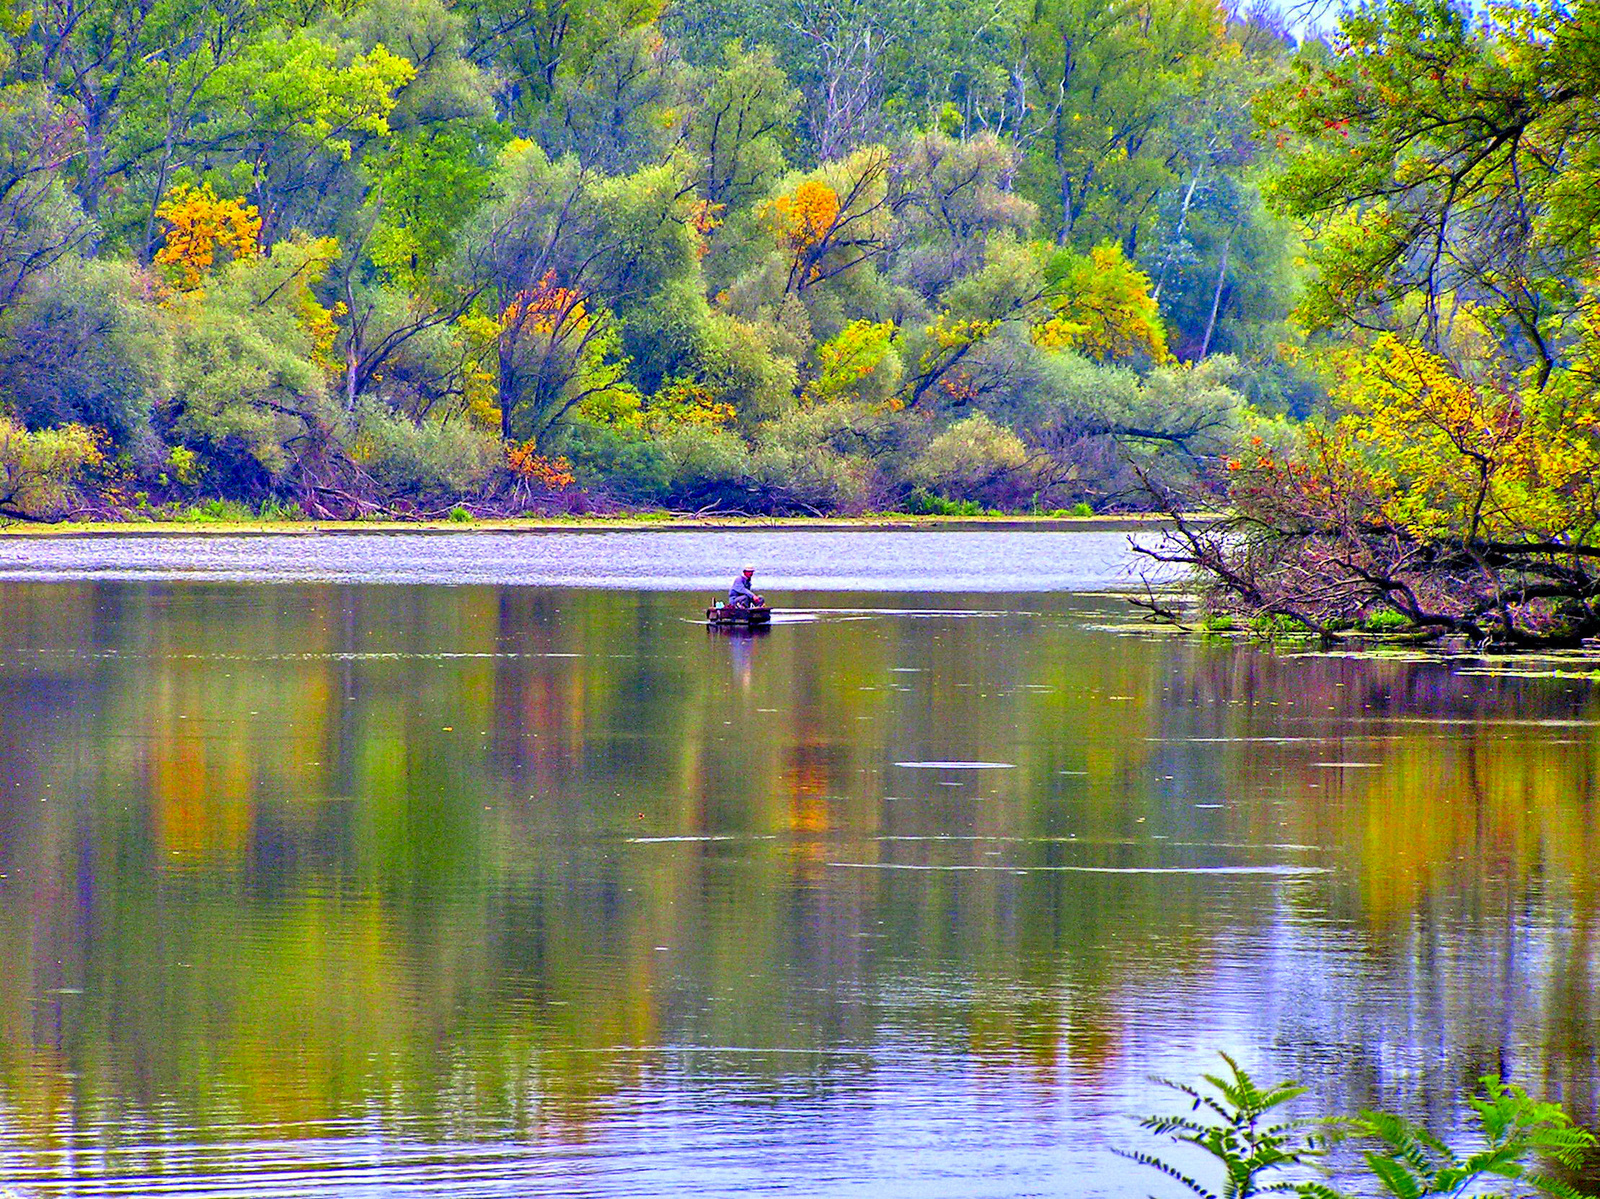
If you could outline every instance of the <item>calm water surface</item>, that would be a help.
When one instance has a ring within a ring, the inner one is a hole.
[[[1458,1087],[1491,1067],[1594,1115],[1600,1011],[1595,989],[1600,708],[1584,665],[1295,656],[1141,630],[1120,599],[1058,590],[1128,581],[1121,534],[673,534],[629,538],[325,538],[236,543],[3,543],[0,554],[0,769],[0,1195],[972,1196],[1173,1194],[1113,1151],[1148,1147],[1135,1119],[1167,1104],[1149,1074],[1191,1076],[1225,1048],[1268,1074],[1301,1076],[1329,1109],[1383,1102],[1452,1126]],[[748,556],[793,617],[759,638],[717,636],[690,622],[706,585]],[[258,553],[278,583],[231,582]]]

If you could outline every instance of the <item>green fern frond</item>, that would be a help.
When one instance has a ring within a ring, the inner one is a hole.
[[[1117,1154],[1127,1159],[1156,1170],[1167,1177],[1181,1184],[1202,1199],[1223,1199],[1215,1193],[1168,1163],[1152,1154],[1115,1150]]]
[[[1564,1180],[1543,1173],[1531,1172],[1525,1176],[1523,1181],[1538,1193],[1554,1199],[1595,1199],[1592,1195],[1580,1191]]]
[[[1372,1152],[1365,1155],[1368,1167],[1386,1191],[1397,1199],[1418,1199],[1427,1192],[1423,1189],[1427,1184],[1415,1175],[1401,1162],[1379,1153]]]

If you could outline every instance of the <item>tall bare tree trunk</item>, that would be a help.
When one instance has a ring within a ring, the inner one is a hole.
[[[1180,208],[1179,218],[1176,223],[1173,237],[1180,243],[1186,231],[1187,220],[1194,196],[1203,173],[1203,165],[1196,169],[1186,190]],[[1170,247],[1164,257],[1151,295],[1154,300],[1159,300],[1176,251]]]
[[[1224,287],[1231,248],[1231,232],[1224,243],[1208,319],[1198,358],[1206,357],[1214,333]]]

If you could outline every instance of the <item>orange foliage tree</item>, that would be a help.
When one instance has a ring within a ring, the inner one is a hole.
[[[769,209],[769,223],[780,242],[797,255],[803,254],[823,242],[831,231],[839,216],[840,208],[838,193],[827,183],[817,179],[807,179],[799,184],[794,192],[774,198]]]
[[[888,151],[880,146],[867,146],[803,179],[769,199],[760,211],[765,224],[790,261],[786,291],[798,292],[888,252],[890,207],[888,186],[891,161]]]
[[[219,253],[227,254],[230,260],[252,257],[260,253],[259,236],[262,222],[257,208],[237,198],[219,198],[208,183],[197,187],[181,184],[171,190],[156,212],[165,225],[164,243],[152,259],[158,265],[169,269],[181,290],[195,290],[216,263]]]
[[[570,461],[564,456],[552,458],[540,455],[534,442],[530,440],[523,443],[514,443],[507,446],[505,452],[507,467],[518,480],[536,484],[550,491],[561,491],[575,482]]]
[[[576,289],[558,285],[554,271],[546,273],[534,287],[518,292],[501,315],[501,327],[514,337],[532,334],[554,338],[566,330],[581,330],[589,321],[581,293]]]
[[[503,439],[510,441],[532,434],[535,440],[573,407],[620,384],[626,371],[618,357],[620,340],[615,321],[603,307],[591,310],[581,289],[559,284],[554,272],[547,272],[534,287],[517,292],[494,325]]]

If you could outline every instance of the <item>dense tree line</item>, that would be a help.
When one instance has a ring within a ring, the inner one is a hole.
[[[1247,432],[1315,401],[1316,379],[1290,351],[1296,249],[1289,225],[1265,212],[1257,180],[1264,147],[1249,99],[1288,71],[1293,42],[1267,15],[1239,16],[1211,0],[1046,0],[1030,5],[923,0],[720,0],[696,6],[640,0],[54,0],[4,12],[0,121],[0,510],[13,515],[170,513],[214,496],[314,515],[628,504],[760,511],[1136,504],[1142,473],[1187,480]]]

